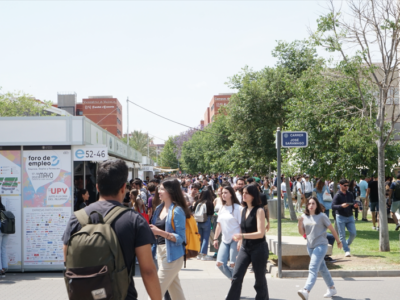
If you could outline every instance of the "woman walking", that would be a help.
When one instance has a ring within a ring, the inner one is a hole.
[[[186,221],[191,215],[182,193],[179,180],[171,178],[162,182],[159,189],[159,196],[163,203],[157,207],[153,215],[151,228],[154,234],[157,238],[157,260],[159,268],[158,275],[160,281],[162,296],[168,291],[172,300],[185,300],[179,277],[179,272],[182,268],[185,251],[186,229],[185,227]],[[172,223],[174,223],[174,230]]]
[[[298,295],[304,300],[307,300],[310,292],[317,280],[318,272],[320,272],[328,288],[327,293],[323,295],[326,298],[330,298],[336,294],[337,294],[331,275],[325,263],[324,258],[328,250],[327,229],[331,231],[337,243],[339,249],[342,249],[342,244],[336,232],[326,214],[322,213],[321,205],[316,197],[310,197],[306,203],[305,213],[298,218],[298,230],[301,236],[302,235],[306,234],[307,240],[307,249],[310,257],[309,274],[304,289],[298,291]]]
[[[318,200],[325,208],[325,213],[329,220],[329,212],[331,208],[332,204],[332,197],[330,197],[330,201],[324,201],[324,193],[329,193],[330,195],[330,191],[328,187],[322,179],[320,179],[319,181],[318,179],[316,186],[313,191],[315,192]]]
[[[194,206],[195,216],[196,214],[196,210],[197,206],[202,205],[206,205],[206,213],[205,220],[201,222],[197,221],[198,230],[201,237],[201,247],[199,255],[197,257],[198,260],[207,261],[213,260],[213,257],[207,256],[208,250],[208,246],[211,229],[211,217],[214,213],[214,205],[213,203],[214,199],[214,195],[211,189],[205,186],[200,194],[199,200],[195,202]]]
[[[5,277],[5,274],[8,268],[8,260],[7,256],[6,247],[8,239],[9,234],[3,234],[1,231],[1,221],[0,223],[0,275],[1,277]],[[1,195],[0,197],[0,214],[1,212],[1,211],[5,211],[6,209],[2,202]]]
[[[247,270],[248,266],[252,263],[255,279],[255,283],[254,287],[256,291],[256,300],[269,300],[268,288],[265,275],[266,271],[266,266],[269,254],[268,246],[265,237],[265,217],[264,210],[261,205],[260,194],[256,185],[248,185],[243,188],[243,200],[242,204],[244,207],[241,216],[241,233],[234,234],[233,240],[238,241],[239,251],[232,277],[232,282],[226,300],[239,300],[241,293],[243,280]]]
[[[230,186],[225,186],[222,191],[222,201],[223,205],[218,214],[217,225],[215,234],[213,244],[216,249],[219,249],[217,257],[217,266],[221,271],[225,275],[232,281],[232,275],[235,264],[238,251],[238,242],[233,240],[233,235],[240,233],[241,213],[242,208],[238,200],[232,187]],[[222,240],[220,247],[218,239],[221,232],[222,232]],[[227,264],[229,259],[229,267]]]

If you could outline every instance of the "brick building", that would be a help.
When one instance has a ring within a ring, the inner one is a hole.
[[[215,120],[215,116],[219,114],[219,110],[221,106],[228,104],[230,97],[234,94],[232,93],[221,93],[213,96],[210,102],[209,106],[208,106],[204,115],[204,126],[206,126],[211,123]],[[201,123],[203,122],[202,120]]]
[[[88,98],[82,99],[82,103],[77,103],[76,108],[76,115],[82,115],[88,118],[92,121],[119,138],[122,138],[122,107],[118,99],[111,96],[89,96]]]

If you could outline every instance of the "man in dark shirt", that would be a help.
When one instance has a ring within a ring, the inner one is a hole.
[[[374,177],[368,184],[368,188],[367,190],[366,197],[367,199],[369,195],[370,205],[370,210],[372,215],[373,229],[375,230],[379,230],[379,226],[376,226],[377,219],[379,210],[379,202],[378,181],[378,177]],[[364,208],[367,209],[369,208]]]
[[[124,258],[127,269],[130,270],[134,261],[135,253],[138,260],[142,278],[148,294],[152,300],[161,300],[161,290],[156,268],[151,251],[151,244],[156,243],[155,238],[146,221],[143,217],[132,210],[128,210],[120,215],[111,225],[117,236]],[[100,195],[100,200],[84,208],[88,215],[94,211],[98,211],[104,218],[115,206],[121,206],[125,195],[126,183],[128,172],[128,168],[123,160],[117,160],[113,161],[106,161],[99,166],[96,186]],[[79,231],[82,227],[73,213],[68,223],[62,239],[64,244],[64,257],[66,257],[68,243],[70,236]],[[132,279],[127,295],[126,300],[136,300],[138,296]],[[92,224],[98,223],[98,214],[91,215]]]
[[[355,221],[353,215],[353,207],[358,209],[358,205],[354,203],[353,194],[347,191],[349,186],[349,182],[345,179],[341,179],[339,182],[340,189],[334,197],[332,203],[332,208],[335,212],[336,216],[336,220],[338,228],[339,234],[340,239],[343,245],[343,249],[347,258],[351,256],[349,247],[354,240],[356,236],[356,232]],[[346,241],[346,227],[349,232],[349,237]]]

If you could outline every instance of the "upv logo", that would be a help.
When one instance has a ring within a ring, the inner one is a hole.
[[[285,138],[288,138],[289,135],[286,133],[284,135]]]
[[[60,161],[59,162],[58,156],[53,155],[52,157],[51,155],[52,161],[52,166],[57,166],[58,165]]]

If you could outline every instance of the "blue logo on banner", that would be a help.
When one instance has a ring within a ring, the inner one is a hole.
[[[77,149],[79,150],[76,150],[75,155],[78,159],[83,159],[84,157],[85,152],[81,149]]]
[[[57,156],[51,156],[52,160],[52,166],[57,166],[58,165],[60,161],[59,161]]]

